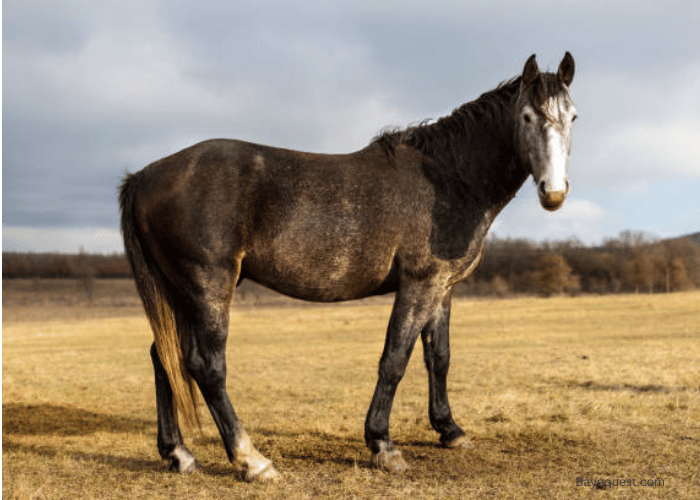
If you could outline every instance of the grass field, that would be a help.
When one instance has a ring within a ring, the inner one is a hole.
[[[237,411],[257,447],[284,473],[284,481],[274,485],[246,484],[228,462],[213,423],[206,412],[202,433],[185,436],[204,471],[182,477],[168,472],[155,447],[156,422],[153,374],[148,351],[152,337],[129,282],[100,282],[89,304],[72,283],[49,290],[44,282],[3,283],[2,479],[4,499],[61,498],[552,498],[700,498],[700,293],[539,299],[455,300],[452,316],[452,366],[449,383],[453,414],[474,442],[472,451],[441,450],[427,418],[427,379],[419,346],[399,388],[392,415],[392,436],[412,468],[398,477],[372,469],[362,436],[365,414],[371,398],[391,304],[389,298],[344,305],[318,306],[287,301],[255,307],[239,303],[233,307],[228,352],[228,388]],[[657,483],[643,487],[642,480]]]

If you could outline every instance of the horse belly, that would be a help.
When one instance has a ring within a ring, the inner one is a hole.
[[[243,276],[286,295],[305,300],[328,302],[358,299],[372,295],[387,279],[392,269],[394,250],[390,246],[364,241],[360,238],[340,238],[325,234],[302,234],[281,235],[264,247],[248,252],[243,262]]]

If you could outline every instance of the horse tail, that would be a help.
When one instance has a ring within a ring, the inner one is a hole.
[[[126,255],[132,269],[136,285],[152,330],[158,355],[167,374],[173,394],[173,412],[177,421],[179,415],[186,426],[191,429],[195,427],[201,428],[195,384],[185,365],[185,355],[182,347],[188,345],[186,328],[181,328],[179,336],[172,305],[172,294],[168,293],[167,280],[142,238],[136,212],[136,198],[140,184],[139,173],[127,175],[122,183],[119,194],[121,213],[121,225]]]

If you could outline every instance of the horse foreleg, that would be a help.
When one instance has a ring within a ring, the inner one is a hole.
[[[455,422],[452,416],[448,398],[446,381],[450,362],[449,327],[450,305],[450,296],[448,295],[437,308],[434,317],[426,324],[421,333],[424,355],[424,359],[429,378],[429,416],[432,427],[440,434],[440,442],[447,447],[470,447],[471,443],[466,437],[465,433]]]
[[[365,440],[372,453],[372,462],[376,467],[392,472],[402,472],[409,467],[389,437],[389,419],[397,386],[403,377],[417,338],[427,321],[437,299],[435,291],[423,284],[416,284],[411,287],[406,287],[398,291],[388,326],[384,349],[379,365],[379,373],[378,380],[365,423]]]
[[[194,472],[200,469],[200,465],[187,447],[183,444],[183,440],[174,415],[173,394],[167,374],[163,366],[154,343],[150,352],[154,368],[155,376],[157,412],[157,444],[159,453],[162,458],[170,461],[170,469],[175,472],[188,473]]]

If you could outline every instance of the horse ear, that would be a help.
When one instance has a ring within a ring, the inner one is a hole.
[[[575,65],[574,60],[571,54],[567,51],[565,55],[560,64],[558,71],[558,76],[560,80],[568,86],[570,85],[573,79],[575,70]]]
[[[532,54],[528,59],[525,64],[522,77],[522,81],[524,85],[528,85],[532,83],[536,80],[539,75],[539,69],[536,60],[536,55]]]

